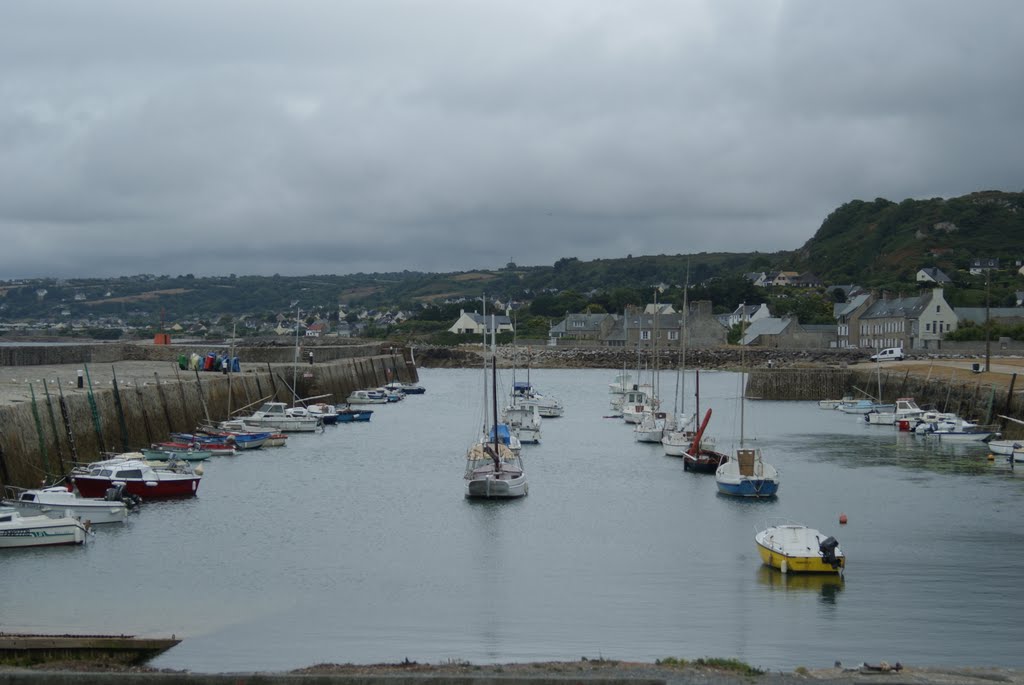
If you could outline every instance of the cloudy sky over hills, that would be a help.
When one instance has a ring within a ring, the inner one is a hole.
[[[4,2],[0,15],[0,280],[28,276],[96,276],[138,274],[303,274],[403,270],[449,271],[517,264],[552,264],[557,258],[795,249],[809,239],[829,212],[850,199],[952,197],[983,189],[1024,190],[1024,3],[1008,0],[975,3],[668,0],[515,0],[216,0],[151,3],[129,0]]]

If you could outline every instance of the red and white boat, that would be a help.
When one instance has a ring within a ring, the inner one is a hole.
[[[72,471],[70,477],[78,491],[84,497],[102,497],[109,488],[123,483],[127,492],[145,499],[152,498],[190,497],[196,495],[202,475],[201,467],[194,468],[187,461],[171,460],[158,466],[148,463],[140,453],[128,453],[119,457],[96,462]]]

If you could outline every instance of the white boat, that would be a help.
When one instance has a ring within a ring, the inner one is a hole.
[[[639,420],[635,425],[633,430],[634,434],[634,439],[638,442],[661,443],[666,430],[670,429],[669,422],[669,417],[667,413],[662,411],[649,411],[643,413]]]
[[[844,402],[836,407],[837,410],[849,414],[866,414],[872,411],[885,412],[892,411],[896,408],[894,404],[880,403],[870,399],[863,399],[861,400],[855,400],[848,402]]]
[[[564,412],[563,406],[556,398],[544,395],[531,386],[529,381],[515,381],[513,385],[512,400],[514,404],[525,406],[536,406],[541,417],[546,418],[554,418],[562,416]]]
[[[528,482],[520,454],[510,448],[500,440],[501,431],[492,428],[498,424],[497,383],[497,368],[493,318],[492,314],[490,413],[484,406],[483,417],[485,426],[490,424],[492,429],[484,432],[480,439],[467,450],[466,463],[464,474],[465,497],[472,499],[511,499],[528,495]],[[487,398],[487,374],[485,369],[484,380],[484,397]]]
[[[694,428],[696,421],[696,415],[692,415],[681,427],[665,431],[661,440],[666,456],[685,457],[691,448],[697,432]],[[699,447],[703,449],[713,449],[716,441],[714,437],[701,435]]]
[[[354,390],[346,399],[346,403],[350,405],[379,404],[386,404],[388,399],[386,394],[377,390],[367,390]]]
[[[43,515],[55,518],[67,517],[75,518],[95,524],[118,523],[126,521],[129,509],[138,504],[138,498],[126,494],[123,487],[111,487],[103,498],[87,498],[79,496],[65,487],[56,486],[39,489],[25,489],[7,486],[8,497],[0,501],[0,506],[15,507],[23,516],[34,516]]]
[[[913,398],[905,397],[903,398],[897,398],[893,410],[889,411],[885,411],[878,409],[873,409],[864,414],[865,421],[871,424],[884,425],[896,425],[899,421],[904,420],[912,421],[923,415],[926,411],[917,405]]]
[[[755,540],[762,562],[767,566],[778,569],[783,573],[798,572],[827,573],[843,574],[846,559],[836,539],[830,536],[826,536],[817,530],[798,524],[777,524],[769,527],[755,534]]]
[[[9,548],[82,544],[86,541],[87,529],[83,522],[75,518],[65,516],[57,518],[46,515],[24,516],[14,507],[2,507],[0,511],[0,548]]]
[[[336,424],[338,420],[338,413],[334,405],[323,403],[316,403],[306,406],[307,415],[317,418],[325,425],[329,425]]]
[[[541,440],[541,428],[542,418],[536,406],[512,405],[504,409],[502,415],[502,422],[509,425],[513,433],[521,443],[538,444]]]
[[[394,381],[382,387],[386,390],[396,392],[400,392],[405,395],[418,394],[425,394],[425,388],[418,384],[409,382]]]
[[[256,411],[252,415],[238,418],[244,425],[264,429],[271,429],[284,432],[313,432],[323,425],[318,418],[307,415],[289,415],[288,409],[294,410],[299,408],[290,408],[285,402],[266,402]]]
[[[609,385],[609,393],[614,396],[620,396],[624,394],[630,389],[632,388],[632,374],[624,371],[615,376],[613,381]]]
[[[626,423],[635,424],[639,423],[645,412],[656,411],[661,405],[653,395],[652,385],[638,385],[624,395],[619,409],[622,417]]]
[[[824,399],[818,401],[818,406],[822,409],[833,410],[837,409],[840,405],[854,402],[853,396],[845,396],[841,399]]]
[[[1024,453],[1024,440],[989,440],[987,443],[989,450],[994,454],[1008,456]]]
[[[980,442],[985,441],[992,437],[994,431],[966,420],[954,414],[946,413],[925,412],[914,430],[915,434],[929,438],[950,442]]]

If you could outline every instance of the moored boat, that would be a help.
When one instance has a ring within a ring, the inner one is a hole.
[[[6,485],[8,497],[0,501],[0,505],[15,508],[24,516],[34,516],[43,515],[55,518],[66,517],[75,518],[95,524],[119,523],[126,521],[129,509],[137,505],[138,499],[132,496],[125,496],[122,488],[110,488],[102,498],[88,498],[79,496],[65,487],[55,486],[38,489],[24,489]]]
[[[195,470],[189,463],[179,460],[171,460],[160,466],[154,466],[146,461],[141,453],[127,453],[119,457],[96,462],[73,469],[69,476],[82,497],[102,497],[110,487],[123,483],[126,492],[146,499],[159,498],[192,497],[196,495],[202,476],[198,466]]]
[[[301,416],[288,414],[289,407],[283,402],[266,402],[252,414],[238,419],[245,425],[265,430],[270,429],[283,432],[314,432],[323,425],[318,418],[309,415]]]
[[[0,548],[10,548],[83,544],[86,540],[87,532],[85,524],[78,519],[69,516],[53,517],[43,514],[32,516],[23,516],[20,511],[12,507],[1,507],[0,512]]]
[[[143,448],[139,451],[147,460],[164,462],[173,459],[178,459],[191,462],[199,462],[211,458],[214,454],[211,450],[203,449],[171,450],[155,448]]]
[[[684,470],[699,473],[716,473],[719,466],[728,461],[728,456],[711,448],[715,444],[704,437],[708,422],[712,414],[712,409],[708,408],[699,428],[694,434],[688,447],[683,454]]]
[[[361,390],[356,390],[349,394],[345,402],[350,405],[381,404],[385,404],[389,402],[386,394],[377,390],[369,390],[363,389]]]
[[[822,573],[844,573],[846,559],[835,538],[803,525],[786,523],[769,526],[755,535],[755,541],[763,563],[784,573],[797,572]]]

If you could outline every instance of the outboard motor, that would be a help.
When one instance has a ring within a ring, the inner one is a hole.
[[[124,498],[125,484],[119,483],[112,486],[105,491],[104,500],[107,501],[120,501]]]
[[[126,485],[123,483],[119,483],[109,488],[105,491],[104,498],[105,501],[120,501],[124,503],[129,510],[142,503],[142,498],[137,495],[125,492]]]
[[[840,566],[840,561],[837,557],[835,551],[838,546],[838,542],[834,537],[830,536],[819,543],[819,548],[824,562],[830,564],[834,570]]]

